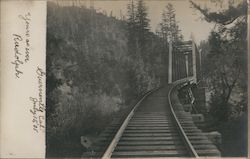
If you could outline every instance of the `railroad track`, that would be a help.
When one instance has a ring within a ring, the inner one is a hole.
[[[94,153],[83,156],[84,157],[118,158],[139,157],[143,158],[148,157],[188,157],[211,156],[220,156],[220,153],[216,147],[195,125],[190,114],[184,110],[177,97],[177,88],[173,85],[168,85],[168,86],[148,93],[136,104],[134,108],[129,114],[122,124],[115,122],[99,136],[100,138]]]

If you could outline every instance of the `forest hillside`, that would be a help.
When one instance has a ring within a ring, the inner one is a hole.
[[[160,85],[165,81],[166,77],[164,77],[167,71],[165,62],[167,57],[167,52],[163,51],[164,47],[161,39],[147,30],[147,38],[145,46],[137,49],[139,53],[131,53],[128,49],[128,41],[129,35],[127,22],[105,14],[96,12],[93,8],[88,9],[83,6],[79,7],[73,6],[60,6],[48,1],[47,18],[47,102],[47,156],[67,156],[66,151],[69,155],[78,156],[81,151],[80,136],[100,133],[111,120],[113,115],[120,112],[120,110],[128,108],[133,100],[147,91]]]

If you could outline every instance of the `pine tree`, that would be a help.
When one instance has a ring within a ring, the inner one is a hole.
[[[136,25],[137,29],[136,28],[138,38],[138,42],[139,48],[142,52],[145,50],[145,47],[147,43],[149,36],[150,25],[149,24],[150,20],[149,20],[146,6],[143,0],[138,0],[137,3],[137,8],[135,18]]]
[[[135,16],[136,12],[134,2],[135,1],[131,0],[131,3],[127,5],[128,15],[127,25],[128,29],[128,50],[130,55],[133,56],[136,54],[137,47],[137,43],[136,28]]]
[[[132,0],[131,1],[130,5],[129,3],[127,7],[128,11],[128,19],[127,24],[128,22],[128,27],[129,29],[133,29],[135,26],[135,8],[134,1]]]
[[[168,3],[165,9],[162,14],[162,22],[160,24],[160,29],[161,33],[160,34],[162,37],[164,41],[168,41],[173,40],[171,41],[176,42],[182,40],[182,36],[180,32],[179,27],[176,20],[175,10],[172,4]]]

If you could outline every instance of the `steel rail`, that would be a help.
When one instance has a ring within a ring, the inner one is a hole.
[[[177,82],[174,82],[172,87],[170,89],[168,93],[168,97],[171,113],[172,114],[178,129],[181,135],[182,136],[185,143],[189,150],[189,152],[192,158],[193,157],[197,158],[199,157],[197,153],[192,145],[181,125],[173,109],[171,98],[171,94],[173,89],[180,83],[184,81],[186,79],[182,80],[181,80]]]
[[[105,152],[101,158],[103,159],[107,159],[111,158],[113,152],[122,135],[130,120],[133,116],[135,112],[135,111],[139,105],[140,105],[142,101],[152,93],[159,89],[160,88],[155,88],[157,89],[154,89],[148,92],[138,101],[134,107],[130,112],[122,124],[114,137],[108,147]]]
[[[101,158],[104,159],[110,159],[114,150],[118,143],[122,135],[128,124],[130,120],[133,116],[135,112],[136,109],[138,108],[142,101],[152,93],[159,89],[160,88],[155,88],[157,89],[152,90],[147,93],[139,100],[123,122],[119,129],[112,140],[108,147]],[[175,87],[172,87],[168,93],[168,97],[170,106],[170,111],[171,109],[172,115],[173,115],[178,127],[178,130],[180,130],[182,135],[185,139],[185,141],[188,141],[184,143],[189,147],[189,149],[191,152],[191,156],[194,157],[198,157],[198,155],[195,151],[189,140],[186,135],[179,122],[176,116],[172,107],[172,104],[170,98],[170,94],[172,90]],[[189,80],[192,78],[187,78],[173,82],[176,83],[181,83],[187,80]]]

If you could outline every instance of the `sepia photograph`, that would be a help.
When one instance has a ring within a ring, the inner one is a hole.
[[[46,158],[147,158],[190,157],[194,158],[203,157],[248,157],[248,119],[247,114],[248,98],[247,94],[248,88],[248,52],[247,48],[248,16],[248,0],[47,0],[46,54]]]

